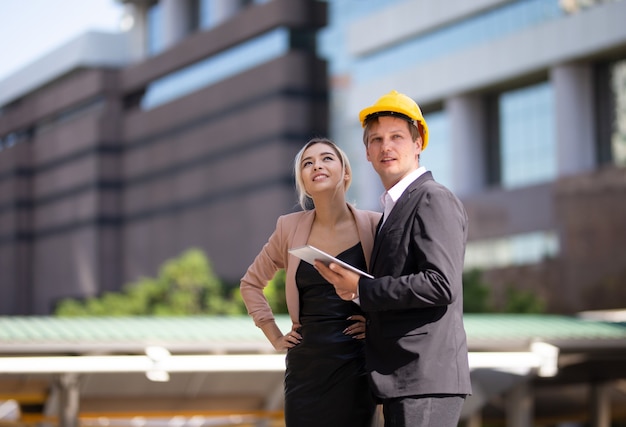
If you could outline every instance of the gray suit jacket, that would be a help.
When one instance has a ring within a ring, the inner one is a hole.
[[[370,263],[370,272],[376,279],[361,278],[359,282],[360,305],[369,318],[366,340],[366,358],[374,391],[381,398],[428,394],[471,394],[466,337],[463,322],[462,274],[467,233],[467,216],[461,201],[446,188],[433,180],[431,172],[426,172],[408,187],[398,200],[391,213],[377,233]]]

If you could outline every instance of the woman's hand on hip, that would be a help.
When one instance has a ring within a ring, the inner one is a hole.
[[[344,334],[349,335],[356,339],[364,339],[366,335],[366,318],[361,315],[353,315],[349,317],[348,316],[348,320],[354,320],[355,322],[343,330]]]
[[[302,337],[298,331],[296,330],[300,328],[300,325],[293,325],[291,331],[281,337],[273,343],[275,349],[280,351],[289,349],[294,347],[302,341]]]

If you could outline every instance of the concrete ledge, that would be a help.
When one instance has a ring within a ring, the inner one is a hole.
[[[83,67],[111,67],[116,68],[128,65],[131,61],[131,44],[126,33],[87,32],[59,47],[12,74],[0,82],[0,106],[3,106],[35,90],[75,69]]]

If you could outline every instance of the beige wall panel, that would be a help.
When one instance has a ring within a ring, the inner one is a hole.
[[[36,244],[33,249],[33,258],[32,262],[34,287],[33,294],[35,300],[34,309],[34,314],[41,314],[50,312],[53,304],[61,298],[94,295],[98,292],[97,279],[98,272],[96,252],[96,234],[93,228],[78,228],[69,232],[41,239]]]
[[[47,231],[52,228],[65,226],[69,226],[92,221],[97,216],[98,210],[98,194],[95,190],[82,192],[75,196],[62,198],[39,206],[33,211],[33,229],[37,232]]]
[[[36,136],[33,141],[35,157],[33,162],[35,166],[41,166],[53,161],[66,160],[68,156],[87,150],[92,149],[97,145],[101,138],[99,134],[100,122],[99,114],[90,114],[81,116],[62,124],[60,124]]]
[[[105,89],[113,87],[115,71],[103,70],[81,70],[72,74],[70,78],[62,78],[54,84],[37,91],[26,98],[19,104],[8,111],[6,120],[0,121],[0,134],[13,130],[20,129],[35,122],[56,114],[63,110],[72,108],[79,104],[95,97]]]
[[[210,259],[217,274],[226,280],[237,281],[245,272],[248,265],[273,231],[278,215],[290,212],[290,207],[294,205],[294,198],[287,194],[283,188],[271,188],[265,191],[261,190],[242,197],[235,197],[218,203],[204,205],[192,210],[129,222],[124,229],[123,245],[127,250],[124,257],[124,281],[132,281],[144,275],[156,276],[160,266],[165,260],[179,255],[188,248],[197,247],[202,248]]]
[[[62,167],[46,168],[35,174],[33,178],[33,196],[35,200],[56,195],[80,186],[80,187],[97,182],[99,169],[98,167],[99,161],[94,152],[94,154],[76,159],[76,160],[66,164]]]
[[[285,56],[216,84],[180,99],[147,111],[128,112],[123,127],[123,137],[127,144],[137,140],[157,135],[183,123],[211,114],[221,114],[231,108],[236,107],[242,110],[253,101],[262,100],[263,95],[273,98],[286,88],[311,90],[311,86],[322,89],[322,85],[316,81],[326,78],[324,62],[312,60],[305,54],[291,53]]]

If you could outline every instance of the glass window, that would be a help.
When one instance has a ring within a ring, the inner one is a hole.
[[[216,26],[237,14],[241,9],[256,3],[266,3],[271,0],[196,0],[198,4],[199,28],[208,29]]]
[[[621,60],[613,65],[610,70],[611,76],[611,89],[613,100],[614,110],[612,115],[613,119],[611,138],[611,156],[614,164],[621,166],[626,166],[626,60]]]
[[[502,238],[468,242],[466,250],[464,269],[481,268],[494,268],[519,265],[535,264],[547,258],[553,258],[559,254],[559,241],[556,231],[537,231]]]
[[[18,139],[17,133],[14,132],[9,134],[4,138],[3,146],[8,148],[13,146],[17,143]]]
[[[164,46],[163,28],[161,24],[162,20],[162,6],[158,3],[151,5],[147,13],[147,33],[148,53],[151,55],[155,55],[162,51]]]
[[[380,10],[405,0],[388,0],[384,1],[372,0],[326,0],[328,4],[328,25],[318,32],[318,55],[328,61],[331,76],[349,72],[352,63],[352,59],[348,52],[347,43],[347,30],[350,23],[364,16],[378,12]]]
[[[356,60],[354,70],[354,80],[360,83],[370,81],[388,73],[389,64],[394,64],[394,71],[411,68],[418,64],[452,53],[456,51],[505,36],[512,33],[564,15],[558,1],[536,0],[519,0],[500,7],[452,24],[428,33],[420,34],[415,37],[391,47]]]
[[[201,28],[201,0],[189,0],[188,21],[188,28],[190,33],[197,31]]]
[[[279,28],[254,39],[170,74],[151,83],[148,87],[141,103],[142,109],[148,110],[191,93],[197,90],[281,56],[289,50],[289,31],[284,28]]]
[[[423,114],[429,129],[429,143],[426,149],[420,154],[420,165],[425,166],[428,170],[432,171],[433,175],[436,180],[450,189],[454,192],[452,175],[453,161],[453,155],[451,148],[449,122],[447,115],[444,111],[431,112],[433,113]]]
[[[554,99],[552,86],[548,82],[500,94],[498,102],[499,119],[500,165],[500,173],[501,185],[506,188],[512,188],[551,180],[557,176],[556,146],[554,124]]]

